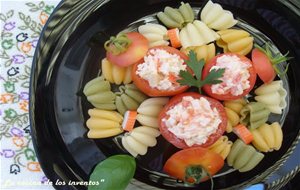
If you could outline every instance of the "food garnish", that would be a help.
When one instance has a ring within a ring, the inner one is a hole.
[[[90,176],[89,180],[94,182],[98,182],[99,185],[92,185],[88,186],[88,190],[121,190],[125,190],[128,185],[130,181],[133,177],[135,172],[136,167],[136,163],[134,158],[132,156],[124,155],[116,155],[109,157],[103,161],[100,162],[95,168]]]
[[[224,161],[222,157],[218,154],[211,151],[206,148],[197,147],[181,150],[172,155],[166,162],[163,168],[164,171],[171,176],[175,177],[178,179],[182,180],[187,183],[192,184],[197,184],[201,182],[205,181],[210,178],[213,187],[213,182],[211,177],[219,171],[224,165]]]
[[[185,62],[187,62],[187,66],[192,69],[192,70],[195,75],[195,78],[190,72],[186,71],[180,71],[180,75],[181,79],[177,80],[181,85],[193,86],[199,88],[200,94],[201,92],[201,87],[207,84],[217,84],[222,82],[223,81],[219,80],[223,75],[225,71],[225,69],[221,69],[215,70],[217,69],[212,69],[207,76],[203,79],[202,78],[202,70],[204,66],[205,62],[202,58],[199,62],[197,59],[197,54],[192,50],[188,53],[189,59]]]
[[[252,52],[252,60],[259,76],[265,83],[271,82],[275,77],[275,73],[273,74],[268,74],[272,76],[265,76],[269,73],[273,73],[272,72],[267,64],[271,65],[275,71],[278,75],[283,76],[288,70],[288,68],[289,64],[287,64],[284,70],[285,71],[280,71],[279,67],[278,69],[278,64],[285,62],[291,59],[292,59],[292,57],[288,57],[289,52],[285,53],[287,54],[282,55],[279,53],[275,54],[271,51],[271,47],[270,43],[266,43],[263,48],[261,47],[256,44],[255,43],[255,48]]]
[[[112,36],[109,40],[105,42],[104,46],[106,50],[106,57],[108,61],[121,67],[125,67],[133,64],[137,62],[144,57],[148,49],[148,40],[141,34],[137,32],[130,32],[128,33],[119,33],[116,37]]]

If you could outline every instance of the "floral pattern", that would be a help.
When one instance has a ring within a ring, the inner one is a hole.
[[[16,189],[42,189],[38,184],[46,183],[47,179],[41,170],[33,148],[30,132],[28,107],[29,103],[29,84],[32,58],[42,29],[51,13],[59,1],[33,1],[29,2],[17,1],[1,1],[2,9],[0,14],[1,30],[1,45],[0,56],[1,60],[0,69],[0,138],[1,142],[0,146],[1,172],[1,189],[16,187]],[[24,176],[30,176],[30,181],[24,181]],[[50,186],[43,186],[43,189],[54,189]]]

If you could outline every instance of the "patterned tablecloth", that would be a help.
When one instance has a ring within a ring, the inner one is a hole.
[[[0,15],[1,25],[1,47],[0,56],[1,60],[0,69],[0,146],[0,189],[12,189],[17,190],[36,189],[40,190],[53,189],[53,187],[47,184],[48,180],[42,171],[36,157],[33,147],[30,132],[28,107],[29,95],[29,84],[32,60],[35,48],[37,44],[40,33],[49,16],[60,0],[42,1],[38,1],[32,0],[29,2],[18,0],[1,0],[1,11]],[[300,159],[298,155],[300,154],[300,144],[294,153],[288,161],[294,164],[288,167],[282,167],[266,182],[269,183],[281,177],[290,171],[297,165],[299,168]],[[127,189],[145,189],[145,184],[137,185],[138,183],[134,179]],[[156,189],[148,186],[148,189]]]
[[[15,189],[19,190],[30,189],[53,189],[53,187],[47,184],[47,179],[43,173],[37,160],[33,147],[30,132],[28,107],[29,91],[29,84],[32,59],[41,31],[49,16],[59,1],[31,1],[29,2],[17,0],[1,0],[1,12],[0,16],[1,24],[1,46],[0,57],[1,59],[0,70],[0,141],[1,139],[0,150],[1,159],[0,166],[0,189]]]

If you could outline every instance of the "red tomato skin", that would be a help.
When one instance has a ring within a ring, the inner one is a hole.
[[[159,127],[159,129],[163,137],[169,142],[178,148],[182,149],[186,149],[192,147],[208,147],[218,140],[223,134],[225,132],[227,125],[227,116],[224,108],[222,104],[218,101],[209,97],[193,92],[186,92],[173,97],[164,107],[161,111],[158,117]],[[173,133],[169,131],[165,124],[162,120],[166,117],[166,112],[181,101],[184,96],[191,96],[194,98],[198,98],[203,97],[207,99],[210,103],[212,107],[212,108],[216,108],[219,113],[221,120],[221,122],[216,132],[210,135],[205,143],[200,145],[199,144],[195,144],[192,146],[188,146],[185,142],[185,141],[176,137]]]
[[[208,75],[210,70],[216,63],[217,58],[223,55],[227,55],[232,56],[234,55],[239,57],[241,60],[242,61],[247,62],[251,64],[251,66],[248,70],[250,74],[249,80],[250,84],[250,86],[249,88],[244,90],[243,93],[237,96],[232,95],[230,92],[226,94],[214,94],[211,89],[211,86],[213,85],[205,85],[204,84],[203,89],[207,95],[216,99],[221,100],[233,100],[241,98],[248,94],[253,88],[255,84],[256,80],[256,72],[251,61],[251,60],[244,56],[238,54],[232,53],[224,53],[216,56],[210,60],[209,61],[204,67],[202,75],[202,79],[203,79]]]
[[[203,167],[206,171],[210,173],[211,176],[215,175],[224,165],[224,161],[222,157],[218,154],[211,151],[205,148],[199,147],[194,147],[192,148],[184,149],[179,151],[174,154],[168,159],[164,165],[163,170],[168,174],[178,179],[183,180],[185,179],[185,171],[188,166],[195,165],[199,165]],[[210,178],[205,178],[201,180],[204,181]]]
[[[269,83],[273,81],[276,76],[276,73],[269,59],[263,52],[256,48],[252,50],[251,58],[253,63],[253,67],[254,67],[257,74],[261,80],[265,83]]]
[[[115,55],[111,52],[107,51],[106,54],[106,58],[112,63],[121,67],[126,67],[130,65],[134,64],[141,60],[146,54],[149,48],[148,41],[144,36],[137,32],[128,32],[130,33],[126,33],[126,35],[132,42],[126,51],[118,55]]]
[[[141,91],[149,96],[153,97],[164,96],[173,96],[177,94],[179,94],[185,91],[190,87],[187,86],[181,86],[177,88],[174,90],[161,90],[154,88],[150,87],[148,81],[142,78],[136,74],[137,68],[138,70],[138,65],[143,63],[145,59],[141,59],[138,63],[134,64],[132,70],[132,78],[133,82]],[[172,54],[176,54],[180,56],[183,60],[187,60],[188,58],[189,57],[185,54],[174,48],[167,46],[156,46],[151,48],[150,47],[149,51],[152,49],[162,49]]]

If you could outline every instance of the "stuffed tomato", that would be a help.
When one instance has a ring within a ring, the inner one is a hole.
[[[203,85],[203,89],[209,96],[219,100],[232,100],[237,99],[243,97],[249,93],[253,88],[255,84],[256,80],[256,73],[251,61],[251,60],[244,56],[233,53],[223,53],[225,54],[220,54],[216,56],[207,63],[203,69],[202,78],[205,79],[211,70],[225,69],[223,76],[219,79],[223,82],[216,84]]]
[[[191,147],[207,147],[211,145],[221,137],[225,130],[227,125],[227,117],[223,105],[218,101],[209,97],[204,96],[200,94],[193,92],[186,92],[173,97],[169,102],[162,110],[159,115],[158,119],[160,132],[166,140],[175,146],[179,148],[184,149]]]
[[[172,96],[183,92],[187,90],[189,86],[182,86],[176,81],[181,78],[179,77],[180,71],[188,70],[187,66],[184,62],[189,58],[185,54],[174,48],[167,46],[155,46],[157,47],[150,48],[147,53],[141,61],[133,66],[132,75],[132,79],[135,85],[143,92],[149,96]]]

